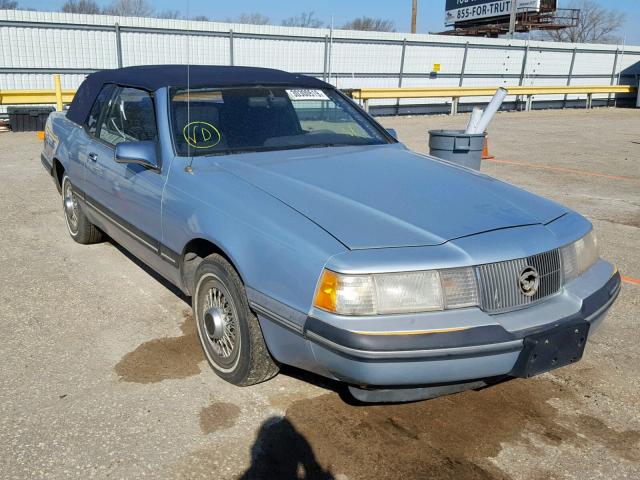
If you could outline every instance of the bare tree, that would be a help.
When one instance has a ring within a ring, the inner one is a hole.
[[[395,26],[393,21],[379,18],[373,18],[364,16],[352,20],[342,26],[343,29],[351,30],[372,31],[395,32]]]
[[[13,10],[18,8],[18,3],[17,1],[7,0],[0,0],[0,10]]]
[[[120,16],[151,17],[152,17],[154,12],[154,8],[148,4],[146,0],[113,0],[110,6],[103,10],[105,14]]]
[[[155,16],[156,18],[165,19],[178,19],[182,16],[178,10],[166,10],[164,11],[158,12]]]
[[[323,22],[320,20],[314,17],[315,12],[314,14],[313,10],[308,12],[303,12],[296,16],[290,17],[282,21],[282,26],[297,27],[319,28],[323,26]]]
[[[67,13],[94,14],[100,14],[101,10],[98,4],[93,0],[67,0],[61,8],[61,11]]]
[[[197,15],[193,17],[192,16],[192,20],[197,21],[210,21],[209,17],[208,17],[205,15]]]
[[[576,26],[557,30],[547,31],[546,38],[556,41],[564,42],[583,43],[617,43],[619,38],[616,34],[624,23],[624,14],[615,10],[607,9],[599,5],[592,0],[575,0],[570,4],[570,8],[575,8],[580,10],[579,18]]]
[[[272,23],[270,18],[262,14],[258,13],[243,13],[238,17],[234,19],[229,19],[226,21],[233,23],[247,24],[262,25],[267,25]]]

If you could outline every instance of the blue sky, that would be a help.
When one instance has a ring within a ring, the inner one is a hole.
[[[213,0],[190,0],[190,15],[206,15],[212,19],[221,21],[237,16],[242,13],[258,12],[270,17],[276,22],[303,11],[314,11],[317,18],[329,23],[333,15],[336,27],[355,17],[365,15],[393,20],[398,31],[408,31],[410,23],[411,0],[349,0],[298,0],[294,1],[270,0],[242,0],[233,2]],[[595,0],[606,7],[619,10],[625,14],[626,20],[621,36],[626,35],[627,43],[640,45],[640,0]],[[443,30],[444,6],[446,0],[419,0],[418,31],[423,32]],[[65,0],[18,0],[21,6],[35,8],[41,10],[58,10]],[[187,1],[169,0],[148,0],[158,10],[179,10],[186,13]],[[561,7],[569,4],[571,0],[559,0]],[[97,0],[100,5],[108,5],[110,0]]]

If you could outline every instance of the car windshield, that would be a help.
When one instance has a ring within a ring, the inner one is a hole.
[[[374,145],[391,142],[380,129],[347,100],[334,90],[278,87],[257,87],[253,88],[235,88],[171,89],[172,128],[177,152],[181,156],[227,154],[246,151],[259,151],[332,146]]]

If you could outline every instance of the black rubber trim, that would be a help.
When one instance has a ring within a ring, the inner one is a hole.
[[[334,343],[351,349],[382,352],[389,351],[403,351],[452,348],[494,344],[512,341],[516,338],[499,325],[492,325],[470,328],[465,330],[450,332],[402,335],[368,335],[356,333],[336,327],[314,317],[308,317],[305,326],[305,333],[310,332]]]
[[[167,247],[163,244],[159,242],[159,254],[163,260],[173,265],[178,266],[180,262],[181,255],[179,253],[175,252]]]
[[[138,228],[125,220],[110,209],[101,204],[81,190],[74,186],[74,191],[84,203],[94,210],[111,223],[126,233],[133,239],[158,255],[166,262],[176,267],[179,267],[180,255],[164,245],[159,241],[143,232]]]
[[[621,286],[621,275],[617,270],[603,287],[585,299],[583,301],[581,311],[582,316],[586,318],[590,317],[596,313],[603,305],[611,300],[616,298],[619,293]]]
[[[49,163],[44,154],[41,154],[41,162],[43,166],[47,171],[51,176],[52,174],[53,168],[53,164]]]
[[[82,198],[87,205],[99,213],[113,224],[123,230],[142,245],[153,251],[159,255],[159,242],[126,221],[112,211],[82,192]],[[80,192],[76,189],[74,189],[77,195]]]
[[[251,301],[250,304],[252,309],[259,314],[268,320],[289,330],[298,335],[302,336],[303,332],[303,328],[299,325],[272,311],[262,306],[255,302]]]

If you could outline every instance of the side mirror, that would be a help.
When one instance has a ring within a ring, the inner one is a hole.
[[[393,138],[397,140],[398,138],[397,131],[393,128],[386,128],[387,133],[389,133]]]
[[[158,171],[159,169],[156,150],[156,142],[150,141],[139,141],[135,142],[121,142],[116,145],[115,154],[115,161],[119,163],[134,164],[142,165],[146,168]]]

